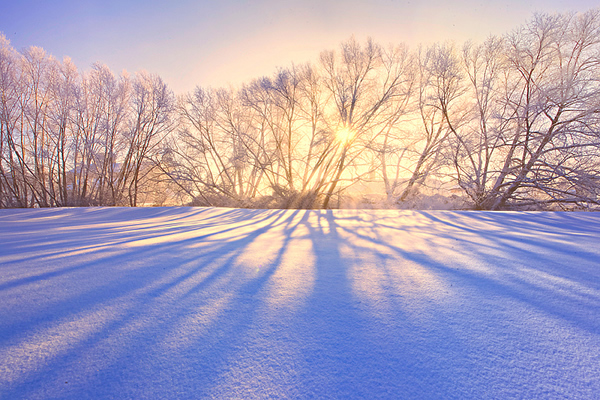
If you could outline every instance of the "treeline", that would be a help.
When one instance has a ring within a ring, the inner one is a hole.
[[[4,36],[0,36],[0,207],[35,207],[113,205],[136,205],[152,168],[148,161],[159,140],[172,131],[175,106],[175,97],[159,77],[142,72],[132,77],[125,76],[117,77],[104,65],[94,65],[89,73],[81,75],[69,59],[60,62],[45,53],[41,48],[32,47],[20,53],[14,50]]]
[[[501,37],[491,37],[482,44],[468,43],[461,47],[447,43],[411,50],[403,45],[382,47],[370,40],[362,44],[351,38],[336,51],[323,51],[317,63],[280,68],[273,76],[254,80],[241,87],[225,89],[197,88],[194,92],[176,99],[159,77],[144,73],[116,78],[106,66],[97,65],[83,75],[67,60],[58,62],[36,47],[17,53],[4,38],[0,39],[0,157],[0,207],[89,205],[185,204],[248,207],[305,208],[337,208],[350,194],[378,190],[383,207],[418,206],[426,194],[461,198],[465,207],[495,210],[517,208],[594,208],[600,203],[600,10],[580,14],[537,15],[526,24]]]

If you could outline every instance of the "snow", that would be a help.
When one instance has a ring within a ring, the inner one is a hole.
[[[590,399],[600,394],[600,213],[548,213],[369,210],[250,210],[184,207],[180,208],[96,208],[0,210],[0,399],[21,399],[351,398],[466,399],[551,398]]]

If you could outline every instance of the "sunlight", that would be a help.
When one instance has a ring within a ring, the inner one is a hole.
[[[340,142],[341,144],[345,145],[352,141],[354,139],[355,135],[355,131],[348,127],[344,126],[336,131],[336,140]]]

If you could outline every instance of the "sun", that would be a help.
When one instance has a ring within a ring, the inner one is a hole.
[[[354,139],[355,135],[355,133],[351,128],[347,127],[342,127],[336,131],[336,140],[343,144],[347,144]]]

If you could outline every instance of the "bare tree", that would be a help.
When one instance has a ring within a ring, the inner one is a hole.
[[[253,167],[251,150],[256,147],[249,144],[249,138],[254,136],[249,132],[252,128],[247,115],[247,109],[240,107],[238,98],[233,90],[222,90],[203,89],[198,87],[193,94],[180,100],[179,109],[182,121],[177,134],[177,141],[171,143],[169,151],[173,156],[173,167],[168,175],[188,183],[179,186],[192,197],[201,199],[200,204],[213,205],[215,201],[230,201],[237,205],[242,204],[256,189],[256,180],[261,178],[254,172],[247,173]],[[250,182],[246,177],[251,176]]]
[[[24,207],[28,206],[27,197],[27,187],[21,181],[23,174],[24,160],[17,151],[20,109],[18,100],[19,94],[19,56],[4,35],[0,35],[0,197],[0,207],[10,207],[15,206]]]
[[[331,96],[334,108],[325,115],[329,118],[329,129],[334,129],[336,139],[335,150],[324,165],[324,176],[328,177],[327,189],[322,207],[327,208],[336,188],[341,184],[344,173],[349,173],[349,185],[370,172],[369,166],[373,164],[373,150],[377,148],[381,137],[389,133],[390,129],[406,111],[407,99],[411,92],[412,77],[407,68],[408,54],[403,47],[384,49],[377,45],[370,38],[363,47],[353,39],[342,44],[340,58],[336,57],[335,52],[326,52],[321,54],[321,61],[324,71],[324,84]]]
[[[598,70],[600,63],[600,11],[593,10],[583,14],[536,15],[533,20],[507,37],[506,55],[509,69],[505,90],[505,105],[509,111],[505,116],[502,133],[504,161],[484,204],[487,209],[502,209],[514,203],[525,204],[540,204],[597,203],[598,185],[597,161],[599,140],[598,133],[598,115],[600,111],[600,90]]]
[[[414,66],[413,89],[406,101],[405,113],[400,114],[404,118],[394,123],[399,126],[392,126],[399,132],[392,136],[386,135],[386,146],[383,175],[388,203],[403,203],[415,195],[428,178],[447,164],[448,139],[453,127],[462,124],[464,119],[463,104],[460,100],[463,94],[463,77],[454,46],[449,44],[441,45],[436,44],[424,51],[421,47],[411,59]],[[387,160],[394,160],[393,167],[388,166]],[[448,118],[451,113],[453,122]],[[391,171],[393,177],[388,176]]]
[[[476,209],[483,208],[486,201],[491,183],[497,176],[498,161],[501,157],[502,133],[506,128],[507,115],[510,111],[503,102],[502,80],[506,78],[506,64],[504,54],[504,41],[497,37],[490,37],[482,45],[475,45],[470,42],[466,43],[462,52],[462,63],[467,79],[466,89],[469,102],[466,106],[468,120],[462,127],[453,122],[454,115],[445,114],[447,120],[453,134],[451,143],[457,182],[471,200]]]
[[[174,96],[159,76],[141,72],[136,74],[132,83],[131,112],[127,130],[123,136],[125,143],[126,152],[120,166],[116,185],[118,194],[127,195],[130,206],[137,206],[140,189],[140,183],[154,166],[150,160],[157,145],[162,138],[172,130],[172,114],[174,107]]]

